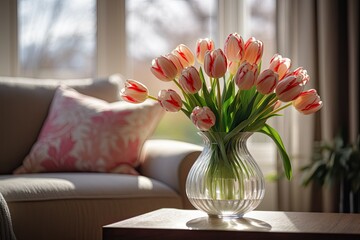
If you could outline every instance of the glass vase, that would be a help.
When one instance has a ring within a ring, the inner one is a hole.
[[[257,207],[263,199],[265,192],[265,186],[264,177],[258,165],[248,150],[247,145],[247,141],[253,132],[240,132],[232,136],[230,134],[215,132],[201,132],[204,143],[204,149],[190,170],[186,183],[186,193],[189,200],[196,209],[206,212],[209,216],[221,218],[227,217],[240,218],[246,213],[251,211]]]

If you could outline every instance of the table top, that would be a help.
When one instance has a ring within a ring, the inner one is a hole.
[[[236,219],[226,219],[210,218],[203,212],[196,210],[185,210],[165,208],[112,224],[103,227],[103,240],[124,239],[212,239],[246,237],[246,239],[302,239],[360,239],[360,214],[323,213],[295,212],[265,211],[255,211],[245,214],[244,218]]]

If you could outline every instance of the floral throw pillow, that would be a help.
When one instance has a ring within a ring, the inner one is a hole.
[[[24,173],[47,172],[71,172],[75,171],[124,173],[129,174],[138,174],[135,169],[139,164],[138,156],[144,142],[153,132],[163,114],[162,108],[156,103],[151,101],[135,105],[121,101],[113,103],[108,103],[102,100],[81,94],[67,86],[60,86],[56,91],[46,120],[41,130],[39,137],[21,166],[14,171],[15,174]]]

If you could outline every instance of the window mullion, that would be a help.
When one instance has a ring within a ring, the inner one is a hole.
[[[218,3],[218,38],[219,46],[224,46],[224,42],[229,34],[236,32],[243,36],[247,35],[246,34],[245,21],[246,20],[245,1],[243,0],[219,0]]]
[[[7,76],[16,76],[18,73],[18,41],[17,10],[17,1],[9,0],[0,1],[0,43],[0,75]]]
[[[126,75],[127,66],[126,65],[126,36],[125,13],[125,1],[111,0],[103,1],[97,0],[97,75],[99,77],[108,76],[115,73],[119,73]]]

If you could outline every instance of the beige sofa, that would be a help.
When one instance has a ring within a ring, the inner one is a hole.
[[[187,208],[191,207],[185,195],[185,180],[189,169],[200,152],[202,148],[192,144],[170,140],[147,140],[141,152],[141,164],[138,169],[140,176],[108,173],[70,172],[49,173],[11,174],[20,165],[36,140],[42,125],[46,117],[55,89],[61,82],[72,87],[82,93],[112,102],[119,100],[119,87],[121,83],[119,76],[114,75],[107,79],[55,80],[24,79],[18,78],[0,77],[0,193],[4,196],[11,214],[14,232],[18,240],[29,239],[39,240],[74,239],[101,239],[101,226],[160,208]]]

